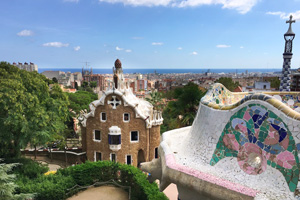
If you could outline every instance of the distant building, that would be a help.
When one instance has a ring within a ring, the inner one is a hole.
[[[54,77],[58,80],[61,75],[65,73],[62,71],[45,71],[41,73],[47,77],[47,78],[52,80]]]
[[[138,79],[140,80],[135,80],[135,81],[130,83],[130,87],[131,87],[134,93],[144,90],[146,90],[144,91],[148,90],[148,81],[146,80]]]
[[[160,125],[164,122],[160,111],[156,111],[150,103],[135,96],[124,78],[120,60],[116,59],[115,63],[113,79],[108,88],[99,99],[90,104],[90,113],[82,113],[80,120],[82,125],[82,148],[86,153],[87,159],[92,161],[105,160],[109,160],[138,166],[141,162],[150,161],[153,159],[158,157],[158,148],[160,140]]]
[[[73,88],[75,88],[77,84],[77,86],[81,86],[82,79],[82,74],[79,72],[72,73],[70,72],[64,73],[66,72],[60,71],[45,71],[41,73],[47,77],[47,78],[53,80],[51,79],[56,78],[58,81],[58,83],[64,86],[70,86]]]
[[[99,92],[105,90],[105,77],[103,75],[99,74],[93,74],[93,72],[92,68],[88,69],[82,68],[83,81],[89,83],[93,81],[97,82],[97,84],[96,91]]]
[[[256,81],[254,84],[254,89],[259,90],[269,90],[272,88],[270,86],[270,82],[268,82]]]
[[[31,62],[28,64],[26,61],[24,64],[19,62],[18,64],[14,62],[13,65],[19,68],[20,69],[25,70],[30,72],[37,71],[38,71],[38,66],[35,64]]]

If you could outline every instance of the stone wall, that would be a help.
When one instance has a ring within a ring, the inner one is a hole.
[[[110,154],[115,152],[116,156],[116,161],[122,163],[126,163],[126,155],[131,155],[133,161],[132,165],[137,166],[138,164],[138,152],[141,150],[145,160],[141,161],[148,161],[154,158],[154,149],[159,146],[160,126],[154,126],[148,130],[146,127],[146,122],[141,118],[136,118],[136,114],[131,106],[124,106],[124,103],[121,97],[115,94],[110,94],[104,99],[105,104],[97,107],[95,111],[94,117],[89,117],[86,122],[86,128],[83,127],[82,131],[82,135],[83,149],[86,151],[88,160],[95,161],[95,152],[101,152],[102,160],[110,160]],[[112,151],[109,146],[108,139],[109,128],[113,126],[118,126],[121,130],[121,149],[117,151]],[[116,96],[121,101],[121,105],[119,105],[113,110],[112,105],[108,104],[107,105],[107,101],[112,99],[112,96]],[[139,131],[139,142],[130,142],[130,131]],[[100,130],[101,134],[101,141],[94,141],[94,130]],[[123,113],[130,113],[130,122],[123,122]],[[100,120],[100,116],[101,112],[106,112],[106,121],[104,122]]]

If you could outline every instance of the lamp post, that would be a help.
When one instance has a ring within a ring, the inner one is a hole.
[[[289,23],[289,27],[288,31],[284,34],[285,43],[285,47],[283,55],[283,59],[284,59],[283,63],[282,74],[280,84],[280,91],[290,91],[290,84],[291,76],[290,78],[291,70],[290,71],[291,66],[292,52],[292,44],[294,37],[295,39],[295,34],[292,30],[291,24],[297,22],[294,20],[292,20],[292,15],[290,15],[290,20],[286,21],[286,23]]]

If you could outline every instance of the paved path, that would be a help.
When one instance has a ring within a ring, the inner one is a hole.
[[[178,193],[177,186],[175,184],[171,184],[163,191],[165,194],[169,199],[170,200],[177,200],[178,198]]]
[[[112,186],[102,186],[100,187],[93,187],[78,193],[72,197],[71,197],[66,200],[127,200],[129,199],[128,194],[127,192],[120,188],[119,188]]]

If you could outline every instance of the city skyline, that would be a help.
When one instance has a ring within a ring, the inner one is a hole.
[[[282,55],[284,48],[283,34],[287,31],[289,25],[285,23],[291,13],[296,21],[293,25],[293,30],[296,34],[293,46],[292,68],[300,68],[300,25],[298,21],[300,17],[300,10],[294,9],[300,6],[300,0],[292,0],[288,2],[281,0],[275,2],[271,0],[163,0],[63,0],[43,1],[29,0],[25,1],[13,0],[0,2],[3,11],[0,15],[0,23],[3,29],[0,33],[1,43],[0,52],[1,60],[11,62],[34,62],[40,68],[82,68],[87,60],[92,68],[111,68],[112,59],[120,58],[125,68],[206,68],[233,68],[237,69],[252,68],[281,68],[283,60]]]

